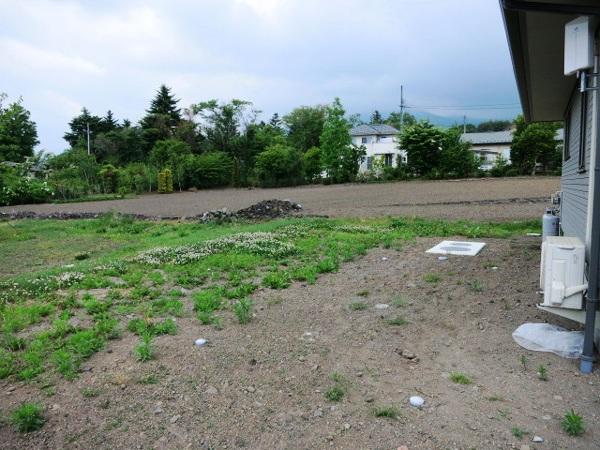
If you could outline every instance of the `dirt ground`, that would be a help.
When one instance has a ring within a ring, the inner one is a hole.
[[[335,217],[370,217],[391,215],[396,216],[405,215],[454,219],[505,220],[540,217],[552,193],[560,189],[560,179],[556,177],[521,177],[500,179],[496,178],[442,181],[418,181],[372,184],[354,184],[327,186],[306,186],[294,188],[262,189],[236,189],[206,190],[168,195],[143,195],[137,198],[108,201],[61,204],[26,205],[0,208],[0,212],[20,211],[49,212],[101,212],[114,210],[125,213],[133,213],[157,216],[192,216],[211,210],[224,208],[235,210],[246,207],[266,199],[289,199],[301,204],[307,214],[325,215]]]
[[[157,359],[143,364],[133,359],[134,336],[111,342],[108,348],[90,359],[78,381],[59,381],[53,397],[47,397],[35,386],[0,382],[0,407],[3,413],[26,399],[45,402],[48,421],[41,431],[22,436],[5,423],[0,429],[3,449],[149,449],[236,449],[395,449],[405,444],[409,449],[508,449],[512,448],[579,449],[600,448],[599,421],[600,375],[580,376],[577,362],[549,354],[524,351],[513,342],[511,334],[522,322],[561,321],[535,308],[539,258],[539,238],[522,237],[504,240],[486,239],[488,245],[478,257],[451,257],[445,262],[423,252],[439,239],[420,239],[401,250],[375,249],[362,258],[342,266],[339,272],[322,276],[315,285],[295,284],[282,292],[263,288],[255,293],[255,319],[243,327],[227,316],[222,330],[200,325],[196,319],[178,319],[179,334],[156,338]],[[583,416],[588,429],[582,437],[567,437],[559,425],[564,412],[572,407]],[[326,400],[323,393],[333,386],[332,372],[340,373],[345,395],[339,403]],[[401,410],[399,419],[376,418],[373,409],[391,405]],[[474,379],[471,385],[454,384],[448,377],[452,371],[462,372]],[[426,400],[422,410],[409,406],[408,397],[419,394]],[[548,366],[548,381],[540,381],[535,373],[540,363]],[[520,441],[510,433],[513,426],[528,431]],[[359,311],[349,309],[350,303],[364,301],[369,308]],[[81,392],[85,388],[96,389],[98,396],[84,399]],[[393,327],[388,320],[401,316],[409,323]],[[198,337],[208,338],[210,344],[199,348],[193,344]],[[438,274],[439,282],[425,282],[425,274]],[[400,295],[405,301],[405,306],[393,306],[392,301]],[[533,436],[543,437],[543,444],[531,443]],[[391,305],[385,309],[376,308],[377,303]],[[524,368],[520,356],[527,357]]]

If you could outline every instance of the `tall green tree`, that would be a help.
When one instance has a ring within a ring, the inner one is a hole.
[[[87,127],[89,126],[91,140],[95,139],[100,133],[107,131],[102,117],[91,114],[88,109],[84,107],[79,115],[73,118],[69,123],[69,131],[65,133],[63,137],[69,144],[71,148],[77,147],[78,146],[83,148],[86,147],[87,135]],[[92,154],[94,149],[92,145]]]
[[[322,105],[315,106],[303,106],[296,108],[282,118],[288,129],[288,137],[290,144],[299,150],[305,152],[312,147],[318,147],[320,142],[320,137],[323,131],[325,117],[326,107]]]
[[[335,183],[347,182],[355,180],[360,164],[365,154],[364,148],[353,145],[349,134],[350,126],[344,117],[345,112],[339,98],[335,98],[334,102],[327,108],[323,130],[320,138],[321,160],[322,165],[327,174],[328,178]]]
[[[400,135],[399,147],[407,152],[407,168],[414,174],[418,176],[430,176],[439,167],[439,163],[446,137],[443,131],[434,127],[429,121],[421,121],[414,125],[405,127]]]
[[[161,85],[152,100],[150,106],[145,115],[140,121],[140,125],[143,131],[145,144],[145,153],[149,153],[157,141],[167,139],[173,136],[177,127],[181,121],[181,111],[177,105],[179,101],[167,86]]]
[[[560,168],[561,156],[558,144],[556,140],[556,134],[559,124],[554,122],[532,123],[526,123],[523,116],[519,115],[515,120],[515,124],[516,128],[514,133],[510,151],[511,157],[511,165],[517,169],[520,174],[533,174],[538,163],[543,171],[547,172]]]
[[[439,171],[440,177],[449,178],[462,178],[471,176],[476,173],[479,166],[479,161],[472,150],[470,142],[461,141],[461,136],[462,132],[455,129],[450,129],[444,132],[445,138],[443,142],[439,163]]]
[[[381,114],[378,110],[375,110],[372,114],[370,120],[370,124],[383,124],[384,122],[383,118]]]
[[[31,120],[29,111],[23,107],[21,99],[15,102],[10,103],[7,107],[3,107],[3,102],[6,98],[6,95],[0,93],[0,161],[5,161],[22,162],[28,157],[34,156],[34,147],[39,143],[36,124]]]
[[[485,132],[504,131],[509,130],[512,126],[512,121],[508,120],[489,120],[480,123],[477,126],[477,132]]]
[[[401,130],[403,124],[404,127],[415,125],[417,122],[416,118],[408,112],[404,111],[402,114],[399,112],[394,112],[390,113],[388,117],[385,119],[384,123],[394,127],[399,130]]]

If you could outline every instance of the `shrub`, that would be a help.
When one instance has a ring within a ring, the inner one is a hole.
[[[189,184],[199,188],[210,188],[227,186],[231,184],[233,169],[233,160],[229,155],[223,152],[210,152],[195,157],[193,161],[191,169],[188,174]]]
[[[584,428],[583,418],[579,415],[572,409],[566,413],[561,423],[561,426],[565,432],[571,436],[577,436],[585,432],[585,426]]]
[[[265,187],[288,186],[296,185],[302,183],[302,159],[300,153],[292,147],[281,144],[276,144],[269,147],[257,156],[255,169],[257,177],[261,186]]]
[[[320,180],[322,171],[321,158],[321,150],[317,147],[312,147],[306,151],[303,156],[303,165],[304,177],[307,182],[316,182]]]
[[[172,173],[170,169],[164,169],[163,171],[159,172],[158,177],[158,193],[173,193],[173,180]]]
[[[251,321],[252,315],[252,307],[253,305],[251,300],[247,299],[240,299],[234,306],[234,312],[236,315],[240,324],[245,324]]]

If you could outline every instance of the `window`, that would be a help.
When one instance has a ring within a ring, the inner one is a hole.
[[[367,157],[366,161],[367,165],[367,170],[372,170],[373,162],[373,158],[371,157]]]
[[[384,157],[384,165],[387,166],[392,166],[393,164],[393,154],[385,154]]]
[[[362,137],[361,139],[361,143],[364,144],[366,144],[368,142],[368,138],[366,137]]]

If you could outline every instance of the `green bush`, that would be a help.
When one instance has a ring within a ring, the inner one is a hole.
[[[12,423],[17,429],[20,432],[24,433],[39,430],[44,425],[45,421],[43,414],[43,409],[41,405],[34,403],[22,403],[18,408],[13,411],[10,418]]]
[[[303,156],[303,163],[304,177],[307,182],[316,182],[320,180],[322,171],[321,158],[321,150],[317,147],[312,147],[306,151]]]
[[[193,157],[191,168],[188,172],[188,184],[200,188],[209,188],[222,187],[230,185],[232,180],[233,166],[234,166],[232,158],[227,154],[223,152],[210,152]]]
[[[265,187],[288,186],[296,185],[302,183],[302,158],[300,153],[292,147],[280,144],[276,144],[269,147],[257,156],[255,169],[258,180],[261,186]]]
[[[24,175],[20,169],[9,167],[0,163],[0,205],[8,206],[9,205],[33,203],[42,203],[50,200],[53,196],[53,191],[47,182],[33,178]]]

